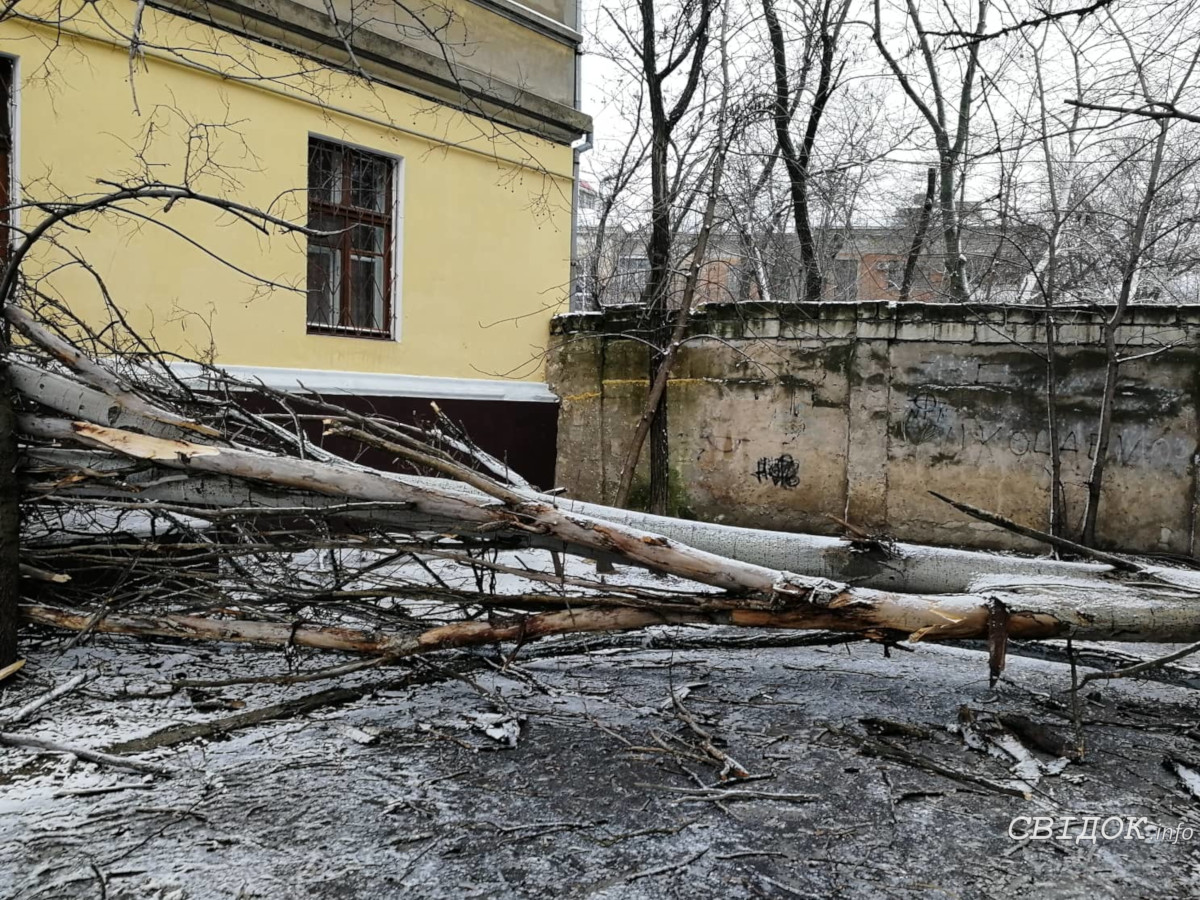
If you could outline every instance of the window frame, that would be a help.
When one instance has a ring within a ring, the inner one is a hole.
[[[834,302],[857,302],[862,274],[861,258],[854,256],[848,257],[834,257],[830,262],[827,274],[828,293]],[[839,281],[839,274],[849,276]]]
[[[311,225],[315,215],[335,219],[342,227],[337,249],[342,274],[337,294],[336,325],[311,321],[307,304],[312,285],[306,272],[306,293],[305,326],[306,334],[388,341],[400,341],[400,290],[401,262],[403,158],[374,148],[309,132],[306,148],[306,221]],[[358,225],[383,228],[382,253],[383,266],[382,313],[380,327],[374,328],[343,324],[353,307],[353,285],[351,259],[355,251],[352,238],[353,229]],[[379,211],[353,206],[350,181],[351,159],[356,154],[385,164],[387,175],[383,192],[385,211]],[[314,199],[311,190],[312,151],[320,145],[325,145],[341,153],[340,194],[344,201],[336,203]],[[313,238],[309,237],[306,246],[306,264],[310,257]]]
[[[894,293],[899,292],[903,285],[903,276],[906,265],[906,260],[898,256],[876,261],[876,271],[880,273],[884,290]]]
[[[643,251],[632,253],[618,254],[613,275],[617,285],[618,304],[625,304],[624,298],[628,295],[635,297],[630,303],[637,303],[645,291],[650,275],[650,265],[648,255]],[[635,268],[629,268],[624,264],[630,261],[636,261],[640,264]]]

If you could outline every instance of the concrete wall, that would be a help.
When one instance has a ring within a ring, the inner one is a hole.
[[[1045,336],[1039,311],[1028,308],[965,308],[940,304],[830,303],[815,305],[708,305],[697,312],[668,389],[675,513],[730,524],[798,531],[838,533],[830,514],[903,540],[1028,549],[1034,545],[962,516],[928,494],[932,489],[1038,527],[1047,528],[1050,454],[1045,401],[1045,363],[1035,351]],[[1134,550],[1191,553],[1196,550],[1199,308],[1135,310],[1120,336],[1127,362],[1121,372],[1099,535],[1106,544]],[[647,386],[645,345],[620,335],[638,332],[637,310],[626,308],[557,318],[549,371],[550,385],[560,397],[558,478],[574,497],[610,501]],[[1083,513],[1085,483],[1093,452],[1104,361],[1095,314],[1081,310],[1059,313],[1060,440],[1070,524],[1076,527]],[[637,482],[645,492],[645,461]]]

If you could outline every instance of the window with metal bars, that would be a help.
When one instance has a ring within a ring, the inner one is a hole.
[[[308,228],[326,233],[308,238],[307,324],[308,332],[379,338],[392,338],[392,263],[395,165],[392,159],[325,140],[310,138],[308,156]]]

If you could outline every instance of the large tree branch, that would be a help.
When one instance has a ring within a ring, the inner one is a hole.
[[[1152,101],[1137,107],[1130,107],[1090,102],[1076,99],[1066,99],[1065,103],[1070,106],[1085,110],[1116,113],[1122,116],[1130,115],[1153,120],[1161,120],[1166,119],[1200,123],[1200,115],[1187,112],[1177,109],[1174,104],[1166,101]]]

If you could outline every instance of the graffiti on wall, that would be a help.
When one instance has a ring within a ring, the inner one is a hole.
[[[996,419],[986,420],[963,412],[932,392],[919,390],[909,398],[899,428],[900,436],[908,445],[935,445],[938,453],[949,460],[976,461],[983,452],[1009,454],[1017,458],[1051,455],[1049,428],[1032,429]],[[1114,426],[1108,455],[1116,464],[1124,466],[1149,466],[1182,471],[1187,468],[1195,451],[1195,441],[1188,437],[1170,433],[1150,421]],[[1063,422],[1060,426],[1058,442],[1060,454],[1065,458],[1083,454],[1088,459],[1094,458],[1099,437],[1094,425]]]
[[[759,483],[768,482],[777,487],[788,489],[795,488],[799,483],[799,472],[798,465],[790,454],[784,454],[775,458],[763,457],[758,460],[754,476]]]

